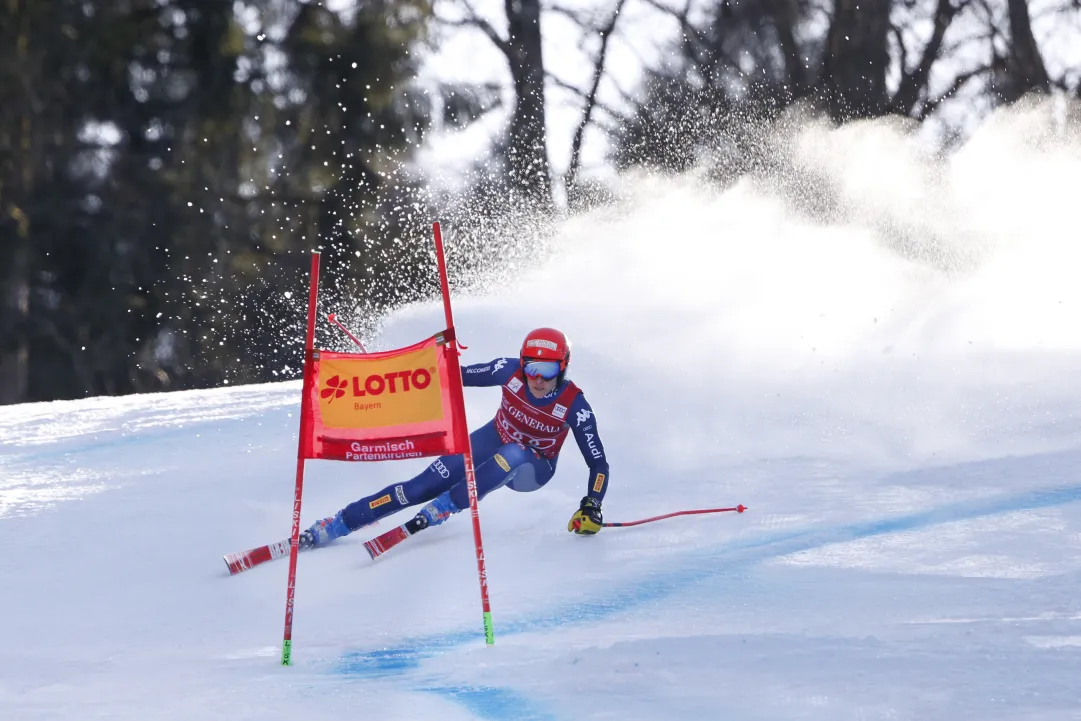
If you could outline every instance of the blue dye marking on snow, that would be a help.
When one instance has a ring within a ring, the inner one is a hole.
[[[648,584],[608,590],[606,598],[583,602],[543,615],[502,622],[497,626],[498,635],[503,636],[562,628],[570,624],[596,621],[666,597],[682,588],[719,575],[733,572],[737,567],[832,544],[1005,513],[1039,509],[1081,501],[1081,486],[1067,487],[958,503],[895,517],[828,527],[799,529],[730,540],[717,547],[689,554],[690,563],[671,573],[651,575]],[[417,668],[423,660],[444,652],[479,642],[483,634],[472,631],[406,640],[408,647],[347,654],[339,666],[339,673],[370,678],[396,675]],[[504,689],[481,687],[426,687],[416,689],[439,694],[462,704],[482,718],[548,719],[529,699]]]
[[[419,665],[422,658],[432,656],[431,652],[424,653],[415,649],[385,649],[361,653],[348,654],[342,661],[342,667],[343,673],[360,675],[372,678],[396,675],[415,668]]]
[[[417,668],[424,659],[430,658],[445,650],[459,647],[477,639],[474,632],[462,632],[457,634],[446,635],[418,642],[418,647],[410,648],[386,649],[348,654],[341,660],[340,669],[341,674],[360,676],[366,678],[382,678],[398,675]],[[422,686],[415,690],[436,694],[458,703],[480,718],[495,721],[512,718],[518,721],[554,721],[555,717],[543,711],[527,698],[507,689],[472,686]]]
[[[518,721],[555,721],[556,717],[538,709],[526,698],[510,690],[490,687],[456,687],[423,687],[418,690],[434,693],[457,702],[481,719],[493,721],[504,721],[509,718]]]
[[[237,424],[243,429],[254,420],[281,410],[293,410],[284,404],[265,411],[240,416],[212,417],[195,417],[187,419],[178,425],[158,425],[119,429],[115,427],[107,427],[68,438],[61,437],[48,444],[26,444],[19,446],[9,455],[0,457],[16,464],[36,465],[50,460],[59,464],[68,462],[75,456],[115,451],[116,449],[160,444],[178,435],[207,435],[213,437],[227,430],[222,427],[228,424]]]

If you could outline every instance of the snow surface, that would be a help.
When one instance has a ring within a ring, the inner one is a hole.
[[[299,560],[293,668],[279,666],[287,565],[281,560],[230,578],[220,556],[288,535],[294,479],[299,383],[4,407],[0,411],[0,611],[5,624],[0,670],[0,719],[828,719],[1081,719],[1081,325],[1075,197],[1081,153],[1036,114],[994,117],[948,164],[925,158],[886,124],[804,134],[802,153],[826,163],[847,211],[842,220],[810,220],[749,182],[717,195],[685,181],[628,180],[624,205],[564,224],[549,255],[488,294],[457,298],[456,314],[467,363],[514,352],[525,330],[544,323],[563,327],[574,339],[573,374],[595,407],[613,468],[606,520],[625,521],[682,509],[747,504],[748,513],[676,518],[581,539],[564,529],[585,487],[585,466],[571,444],[551,485],[531,495],[499,490],[480,505],[497,642],[485,647],[470,523],[465,515],[425,532],[372,563],[363,550],[364,531]],[[414,461],[376,464],[308,463],[303,524],[424,467]],[[392,348],[440,328],[441,308],[425,304],[398,313],[375,345]],[[473,388],[466,394],[472,426],[490,418],[499,391]],[[404,520],[405,513],[383,521],[373,534]]]

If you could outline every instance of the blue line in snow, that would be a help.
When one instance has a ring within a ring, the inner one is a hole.
[[[667,574],[650,575],[649,585],[635,585],[609,591],[605,598],[575,604],[550,613],[499,623],[497,633],[503,636],[561,628],[577,623],[590,623],[668,596],[686,586],[733,571],[734,563],[745,565],[827,545],[1005,513],[1051,507],[1081,501],[1081,485],[958,503],[894,517],[826,527],[797,529],[730,540],[716,547],[690,554],[690,562]],[[418,667],[423,660],[454,649],[479,642],[483,635],[472,630],[406,640],[402,648],[349,653],[341,659],[339,674],[373,678],[401,675]],[[422,691],[437,693],[462,704],[483,719],[549,719],[534,702],[505,689],[478,687],[417,687]]]
[[[422,687],[417,690],[433,693],[457,702],[485,721],[505,721],[510,718],[516,721],[555,721],[556,717],[541,710],[528,699],[510,690],[490,687],[472,687],[455,686],[451,687]]]

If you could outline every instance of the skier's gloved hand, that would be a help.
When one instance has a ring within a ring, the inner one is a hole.
[[[573,515],[568,525],[568,531],[583,535],[592,535],[601,530],[603,521],[600,502],[589,496],[585,496],[581,501],[579,509]]]

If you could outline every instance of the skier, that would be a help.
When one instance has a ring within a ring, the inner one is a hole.
[[[597,428],[594,412],[579,388],[565,377],[570,357],[570,346],[563,332],[550,328],[532,330],[524,340],[518,358],[499,358],[489,363],[462,367],[463,386],[475,387],[502,386],[502,401],[493,419],[470,434],[473,455],[476,460],[475,476],[478,500],[504,484],[519,492],[531,492],[544,486],[554,475],[560,450],[570,430],[589,468],[587,492],[568,524],[568,531],[586,535],[596,534],[602,527],[601,503],[609,483],[609,468]],[[300,549],[318,548],[404,508],[423,503],[427,504],[406,526],[411,534],[443,522],[451,515],[469,506],[463,455],[445,455],[436,460],[411,480],[390,486],[346,506],[335,515],[317,522],[300,535]]]

